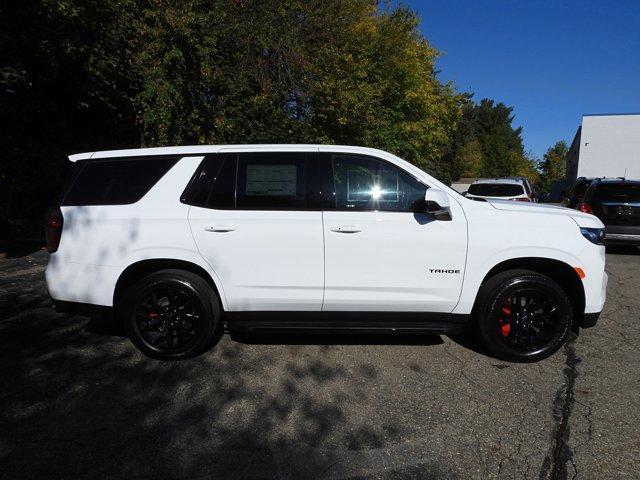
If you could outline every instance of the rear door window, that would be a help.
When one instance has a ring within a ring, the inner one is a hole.
[[[307,154],[303,152],[290,153],[286,152],[270,152],[266,153],[242,153],[238,155],[236,199],[236,208],[241,209],[264,210],[304,210],[308,209],[307,192]]]
[[[135,203],[143,197],[177,161],[177,157],[164,157],[145,158],[135,157],[104,160],[89,160],[80,162],[79,170],[75,177],[71,186],[61,202],[62,206],[85,205],[121,205]]]
[[[470,194],[480,196],[505,197],[510,197],[522,195],[524,192],[522,185],[517,184],[485,183],[478,183],[470,185],[468,192]]]

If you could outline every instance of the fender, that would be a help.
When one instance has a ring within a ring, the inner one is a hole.
[[[494,268],[505,261],[529,258],[536,258],[554,260],[562,262],[572,268],[581,264],[578,258],[564,250],[548,247],[523,246],[502,250],[484,259],[477,265],[473,265],[474,261],[473,257],[468,259],[461,295],[458,303],[451,313],[458,314],[470,314],[473,307],[482,283],[487,274]]]
[[[147,260],[176,260],[191,263],[201,268],[208,273],[214,283],[219,294],[223,309],[228,311],[228,303],[224,289],[219,277],[215,271],[202,257],[199,252],[187,249],[177,248],[149,248],[131,251],[123,260],[122,266],[118,270],[115,280],[113,284],[114,293],[117,282],[126,269],[135,264]]]

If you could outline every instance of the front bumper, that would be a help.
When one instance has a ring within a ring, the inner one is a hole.
[[[602,275],[602,280],[600,284],[600,303],[596,311],[586,312],[582,315],[582,318],[580,323],[580,327],[585,328],[590,328],[596,325],[606,300],[607,287],[608,283],[608,274],[604,271]]]
[[[631,245],[640,245],[640,225],[617,225],[605,224],[605,244]]]
[[[634,234],[610,233],[605,233],[605,243],[608,245],[616,244],[617,245],[640,245],[640,235]]]
[[[581,327],[584,328],[589,328],[594,327],[597,323],[598,320],[601,313],[602,312],[597,312],[595,313],[585,313],[583,317]]]

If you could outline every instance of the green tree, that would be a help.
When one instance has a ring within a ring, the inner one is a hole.
[[[521,135],[522,127],[513,128],[512,124],[513,118],[513,107],[509,107],[502,103],[496,103],[489,99],[483,99],[477,107],[477,115],[476,134],[481,145],[484,158],[481,174],[485,176],[503,176],[512,175],[517,172],[518,165],[524,154],[523,144]]]
[[[435,65],[438,53],[419,32],[419,19],[413,10],[367,0],[330,0],[318,3],[299,0],[53,0],[9,0],[0,6],[0,119],[4,138],[0,145],[0,228],[3,233],[23,228],[26,219],[40,220],[44,207],[54,201],[68,167],[68,153],[116,148],[175,144],[297,142],[343,143],[379,147],[397,154],[447,180],[453,177],[455,164],[449,158],[465,98],[437,79]],[[469,146],[469,156],[479,147],[487,149],[480,136],[477,143]]]
[[[0,10],[0,128],[3,137],[0,146],[0,230],[2,236],[25,232],[33,221],[40,235],[44,208],[55,201],[69,164],[66,155],[80,151],[131,146],[138,144],[132,100],[135,84],[129,64],[132,52],[130,41],[132,21],[135,17],[135,4],[128,0],[97,1],[28,1],[14,0],[1,3]]]
[[[368,1],[307,2],[291,0],[248,1],[240,2],[193,2],[176,8],[164,2],[144,10],[140,30],[143,36],[138,59],[143,88],[136,98],[145,145],[190,143],[305,142],[344,143],[377,147],[391,151],[439,175],[448,176],[447,164],[443,159],[460,116],[461,96],[437,80],[434,65],[437,53],[419,33],[417,14],[406,8],[379,10],[375,3]]]
[[[564,179],[566,171],[566,160],[568,151],[568,147],[566,141],[558,141],[553,146],[548,148],[547,152],[544,154],[542,162],[540,164],[541,171],[540,180],[540,186],[543,191],[548,191],[553,182]]]
[[[531,181],[536,182],[538,178],[538,173],[535,160],[528,154],[524,152],[521,127],[514,128],[512,124],[513,120],[513,108],[501,103],[497,103],[490,99],[483,99],[477,104],[472,101],[472,96],[467,93],[462,110],[462,118],[455,133],[452,147],[447,157],[455,178],[463,176],[476,177],[482,176],[493,177],[520,175],[528,177]]]

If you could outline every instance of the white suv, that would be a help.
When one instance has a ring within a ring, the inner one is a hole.
[[[527,202],[534,202],[535,198],[529,182],[527,179],[515,177],[507,177],[503,178],[488,178],[475,180],[470,186],[465,196],[470,199],[499,200],[507,200]]]
[[[316,331],[457,333],[472,325],[490,351],[501,358],[529,361],[545,358],[562,345],[572,329],[594,325],[606,298],[605,250],[602,244],[603,224],[595,216],[568,209],[503,201],[471,202],[410,163],[383,151],[358,147],[311,145],[247,145],[176,147],[87,153],[69,156],[77,167],[60,203],[48,216],[47,235],[51,255],[46,271],[47,287],[59,311],[76,312],[111,311],[123,322],[133,343],[147,355],[165,359],[189,357],[209,348],[221,329],[254,331],[266,329]]]

